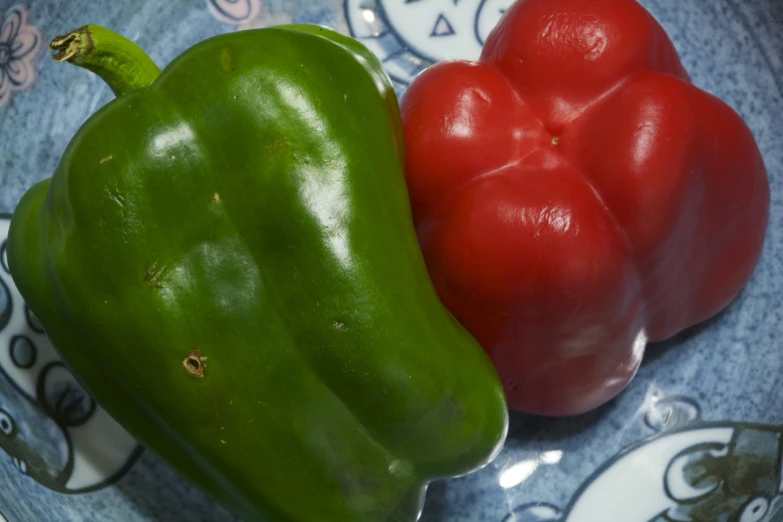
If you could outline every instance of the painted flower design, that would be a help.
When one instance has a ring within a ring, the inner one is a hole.
[[[29,11],[19,6],[14,6],[7,11],[0,21],[0,106],[8,106],[15,92],[27,90],[36,79],[36,71],[33,61],[40,51],[42,38],[39,30],[29,23]]]
[[[210,11],[219,21],[236,26],[238,30],[242,30],[266,27],[277,25],[291,23],[291,16],[287,14],[272,14],[267,12],[263,7],[262,0],[207,0],[207,4]]]

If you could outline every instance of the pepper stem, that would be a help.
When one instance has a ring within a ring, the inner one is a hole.
[[[53,38],[48,50],[57,51],[52,57],[58,63],[65,61],[92,71],[108,84],[116,96],[120,96],[130,91],[150,85],[160,74],[160,70],[147,54],[137,45],[128,39],[103,27],[96,25],[86,25],[67,34]]]

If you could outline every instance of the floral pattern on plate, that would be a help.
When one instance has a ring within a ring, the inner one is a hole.
[[[30,14],[28,10],[18,6],[14,6],[7,11],[0,22],[0,106],[8,106],[16,92],[24,91],[34,83],[36,76],[35,62],[42,49],[42,38],[38,29],[29,22]]]
[[[288,14],[272,14],[266,11],[261,0],[207,0],[207,5],[210,11],[217,19],[226,24],[235,25],[238,30],[244,30],[291,23],[291,16]]]

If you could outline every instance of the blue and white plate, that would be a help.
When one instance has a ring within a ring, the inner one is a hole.
[[[649,347],[641,370],[629,388],[607,406],[581,417],[553,421],[513,413],[509,438],[499,458],[478,473],[430,486],[422,519],[427,522],[770,522],[783,520],[783,260],[783,204],[783,4],[778,0],[641,0],[670,34],[695,84],[725,100],[744,117],[758,140],[769,172],[772,189],[771,221],[761,262],[744,293],[717,318],[668,343]],[[438,60],[477,57],[485,38],[511,2],[502,0],[27,0],[16,3],[0,0],[0,275],[0,521],[19,522],[155,521],[224,522],[237,519],[183,482],[156,457],[141,447],[80,388],[61,362],[17,292],[5,263],[4,246],[9,216],[26,188],[51,175],[68,141],[88,116],[112,98],[110,90],[96,77],[78,68],[54,64],[44,52],[51,38],[88,23],[102,24],[134,39],[162,66],[196,42],[220,33],[292,22],[321,23],[357,37],[382,59],[401,97],[414,76]],[[685,470],[702,470],[696,479]]]

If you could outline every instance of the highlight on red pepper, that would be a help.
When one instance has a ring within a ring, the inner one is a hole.
[[[510,8],[488,39],[478,62],[441,62],[416,78],[401,101],[407,152],[406,174],[418,235],[431,276],[443,302],[484,347],[499,370],[511,409],[554,416],[583,413],[607,402],[625,388],[637,371],[648,341],[662,341],[715,315],[729,304],[747,283],[760,257],[769,215],[769,185],[761,154],[749,128],[731,107],[691,83],[669,38],[657,21],[635,0],[520,0]]]

